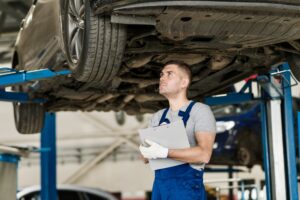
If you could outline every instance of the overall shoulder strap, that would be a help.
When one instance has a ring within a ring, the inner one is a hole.
[[[187,124],[187,122],[190,116],[190,111],[191,113],[192,108],[196,102],[195,101],[191,101],[191,102],[187,108],[185,112],[181,113],[180,112],[180,116],[182,116],[182,120],[183,120],[185,127]]]
[[[159,123],[160,126],[163,122],[170,123],[170,121],[166,118],[169,108],[166,108],[163,113]]]

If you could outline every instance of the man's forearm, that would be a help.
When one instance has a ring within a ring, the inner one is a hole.
[[[200,147],[190,147],[192,148],[182,149],[169,149],[168,156],[168,158],[189,163],[200,163],[198,162],[204,163],[208,163],[210,159],[211,155],[211,152],[207,152],[205,151]]]

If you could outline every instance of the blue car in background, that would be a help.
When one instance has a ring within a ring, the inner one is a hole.
[[[241,104],[222,106],[213,106],[212,109],[216,118],[217,124],[217,133],[214,145],[213,153],[210,164],[219,165],[240,165],[250,167],[256,164],[262,165],[263,159],[261,133],[260,108],[260,103],[254,101]],[[300,98],[293,98],[294,125],[295,133],[297,132],[296,113],[299,109],[300,102]],[[297,141],[297,134],[295,134],[295,141]]]
[[[262,164],[262,158],[261,131],[260,114],[260,104],[257,102],[249,102],[237,105],[219,106],[211,107],[214,113],[217,121],[217,132],[216,139],[214,145],[213,155],[211,159],[210,164],[221,165],[241,165],[250,167],[256,164]]]

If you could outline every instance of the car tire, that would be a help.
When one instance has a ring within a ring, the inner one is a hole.
[[[40,133],[42,130],[44,122],[45,110],[43,104],[33,103],[13,103],[14,113],[15,125],[17,129],[18,132],[22,134],[27,134]]]
[[[78,0],[66,0],[64,6],[68,11],[62,14],[63,36],[66,54],[69,66],[73,72],[75,77],[78,81],[91,83],[89,85],[101,86],[106,86],[111,79],[116,75],[120,67],[126,43],[126,26],[121,24],[115,24],[110,22],[110,16],[98,15],[94,15],[91,8],[90,1],[86,0],[83,3],[77,11],[73,11],[74,6],[71,5]],[[77,14],[79,18],[74,19],[73,15]],[[73,45],[72,41],[76,41],[77,43]],[[79,23],[75,23],[76,19]],[[78,30],[74,32],[75,28]]]
[[[29,134],[40,133],[42,130],[44,124],[45,112],[45,108],[44,104],[38,103],[26,103],[15,102],[13,103],[14,117],[15,125],[18,132],[22,134]],[[12,87],[12,90],[16,92],[28,92],[29,88],[27,84],[23,84],[25,85],[17,85]],[[16,66],[12,68],[18,68],[16,64]]]
[[[260,159],[256,156],[259,154],[261,148],[259,145],[261,144],[257,141],[261,141],[255,136],[255,133],[253,133],[249,130],[242,130],[243,134],[239,135],[238,140],[237,151],[237,155],[238,163],[241,165],[250,167],[257,163],[259,160]]]
[[[253,152],[250,151],[252,150],[245,146],[241,146],[238,148],[237,155],[238,162],[240,165],[247,166],[251,166],[254,160],[253,157]]]

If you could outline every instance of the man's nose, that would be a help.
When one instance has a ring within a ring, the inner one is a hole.
[[[161,82],[165,80],[165,76],[163,74],[160,78],[160,82]]]

